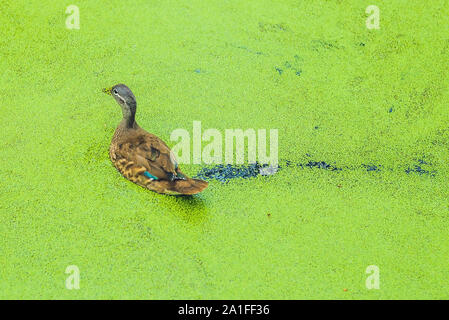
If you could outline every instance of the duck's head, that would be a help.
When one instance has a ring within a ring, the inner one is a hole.
[[[121,107],[124,119],[126,119],[129,126],[133,125],[135,120],[136,106],[136,100],[134,95],[130,89],[126,85],[122,84],[118,84],[110,88],[106,88],[102,91],[114,97],[114,98]]]

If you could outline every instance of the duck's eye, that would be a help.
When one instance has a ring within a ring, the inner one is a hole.
[[[119,92],[115,89],[113,89],[113,92],[116,96],[118,93]]]

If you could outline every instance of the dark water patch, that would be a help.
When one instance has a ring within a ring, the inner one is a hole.
[[[382,165],[366,164],[362,164],[362,167],[366,168],[366,169],[368,172],[373,171],[377,172],[381,171],[381,169]]]
[[[299,58],[296,54],[295,56],[295,62],[285,61],[283,68],[292,72],[297,76],[301,76],[302,72],[302,71],[297,64]],[[275,67],[275,69],[279,72],[280,76],[284,70],[279,67]]]
[[[321,40],[312,40],[311,43],[312,50],[316,51],[325,50],[338,49],[342,49],[345,47],[337,45],[336,42],[332,42]]]
[[[254,178],[260,175],[265,176],[271,176],[281,170],[296,169],[318,169],[328,171],[337,172],[351,170],[359,170],[363,167],[368,173],[387,171],[394,171],[394,168],[386,168],[380,164],[362,164],[359,166],[337,166],[335,163],[331,164],[324,161],[315,161],[311,160],[303,162],[286,159],[281,159],[278,166],[274,167],[270,165],[257,163],[244,165],[222,164],[209,167],[205,167],[200,170],[195,177],[196,178],[207,180],[217,180],[223,182],[227,182],[232,179],[242,178],[243,179]],[[408,166],[404,173],[411,174],[415,173],[421,175],[426,175],[435,176],[437,172],[423,167],[424,166],[430,166],[430,163],[422,159],[417,159],[418,164]],[[313,156],[307,153],[306,152],[306,157],[310,158]]]
[[[277,168],[273,168],[266,164],[261,164],[257,162],[253,164],[242,165],[222,164],[211,167],[207,167],[203,168],[199,171],[195,177],[196,178],[207,180],[217,180],[223,182],[227,182],[232,179],[241,178],[245,179],[257,177],[259,175],[269,175],[274,174],[277,170]]]
[[[259,55],[263,55],[265,54],[261,51],[256,51],[252,50],[245,46],[237,45],[231,45],[232,47],[243,50],[247,51],[249,53]]]
[[[342,168],[338,168],[323,161],[310,161],[304,166],[311,168],[316,168],[328,170],[333,171],[338,171],[342,170]]]
[[[417,159],[417,160],[420,164],[431,165],[431,163],[429,163],[422,159]]]
[[[426,175],[435,176],[436,172],[437,171],[432,171],[423,169],[422,167],[418,165],[414,165],[413,167],[409,167],[404,171],[408,174],[412,173],[416,173],[420,175]]]
[[[307,163],[297,162],[290,160],[285,159],[281,159],[279,167],[281,169],[285,167],[296,167],[304,169],[305,168],[314,168],[323,169],[331,171],[338,171],[342,170],[342,168],[336,167],[334,163],[334,165],[327,163],[324,161],[308,161]],[[312,156],[310,154],[306,154],[307,158]]]
[[[424,157],[420,157],[422,158],[417,158],[413,159],[418,163],[413,164],[415,165],[408,166],[405,170],[406,173],[409,174],[415,173],[421,175],[426,175],[435,176],[436,172],[436,171],[431,169],[432,163],[428,160],[424,160]]]

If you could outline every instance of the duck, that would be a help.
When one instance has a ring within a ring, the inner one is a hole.
[[[205,189],[208,185],[208,181],[190,178],[181,171],[175,156],[165,142],[155,135],[148,132],[141,128],[137,123],[135,119],[137,107],[136,98],[130,89],[124,84],[118,84],[108,88],[103,89],[103,92],[113,97],[121,108],[123,117],[116,129],[111,142],[109,150],[109,154],[110,160],[123,177],[140,186],[160,194],[177,195],[194,195],[199,193]]]

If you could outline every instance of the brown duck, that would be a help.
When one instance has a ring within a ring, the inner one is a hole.
[[[122,109],[123,117],[115,132],[110,146],[109,155],[111,160],[114,165],[123,176],[129,180],[143,187],[158,193],[178,195],[191,195],[196,194],[205,189],[209,185],[206,181],[194,179],[188,177],[180,171],[178,164],[173,153],[161,139],[139,127],[135,120],[136,108],[136,100],[134,95],[126,85],[122,84],[117,84],[111,88],[102,90],[106,93],[113,96]]]

